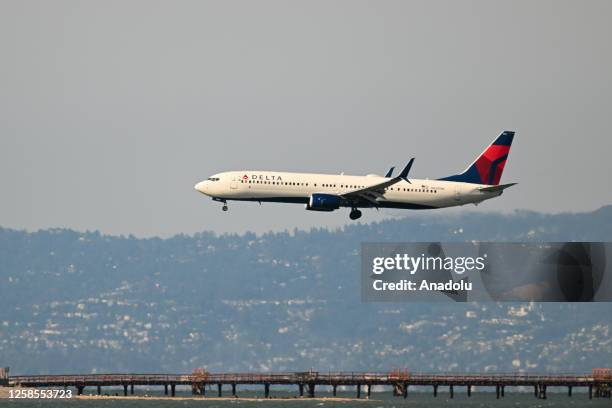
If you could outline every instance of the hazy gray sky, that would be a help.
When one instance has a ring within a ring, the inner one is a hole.
[[[479,211],[526,209],[556,212],[590,210],[612,202],[610,151],[612,107],[612,1],[298,1],[0,1],[0,226],[18,228],[66,227],[150,236],[211,229],[219,232],[341,225],[348,222],[348,210],[326,214],[308,212],[298,205],[231,203],[229,213],[221,213],[220,205],[193,191],[194,183],[214,173],[238,168],[320,172],[383,173],[392,165],[401,166],[416,155],[413,177],[442,177],[462,170],[502,129],[518,131],[502,181],[520,183],[501,197],[477,207]],[[409,212],[366,210],[363,221]]]

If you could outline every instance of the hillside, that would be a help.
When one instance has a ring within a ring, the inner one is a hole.
[[[549,215],[524,211],[508,215],[487,213],[440,217],[428,214],[370,224],[356,224],[337,231],[315,230],[260,235],[217,235],[206,232],[190,236],[180,235],[167,239],[141,239],[55,229],[30,233],[0,228],[0,366],[12,366],[12,373],[139,371],[187,372],[202,365],[213,371],[248,370],[389,370],[397,366],[419,371],[521,370],[586,371],[612,360],[610,304],[365,304],[360,302],[359,277],[359,244],[374,241],[562,241],[569,240],[608,241],[612,235],[612,206],[589,213]]]

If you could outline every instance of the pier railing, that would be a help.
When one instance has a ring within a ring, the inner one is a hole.
[[[555,383],[562,385],[573,384],[578,385],[592,383],[599,381],[607,382],[607,379],[598,379],[589,374],[543,374],[509,373],[466,374],[458,373],[410,373],[400,378],[391,373],[371,372],[272,372],[268,373],[206,373],[205,377],[200,374],[150,374],[146,373],[120,374],[53,375],[33,375],[13,376],[9,377],[11,383],[27,385],[46,384],[73,384],[80,383],[121,384],[126,383],[149,384],[163,384],[167,383],[188,384],[195,382],[203,382],[215,384],[292,384],[307,383],[349,385],[361,384],[390,385],[400,382],[407,382],[411,384],[456,384],[467,383],[487,385],[488,384],[503,383],[515,385],[540,383],[545,382],[550,384]]]
[[[587,374],[568,373],[563,374],[503,373],[453,373],[393,372],[323,372],[319,371],[293,372],[231,373],[209,373],[201,369],[191,374],[161,374],[149,373],[66,375],[26,375],[9,377],[9,384],[30,387],[72,386],[77,388],[79,394],[87,387],[95,386],[100,394],[102,386],[123,386],[126,396],[129,385],[132,393],[135,385],[164,386],[167,395],[169,386],[173,396],[177,385],[190,385],[195,394],[205,394],[207,386],[217,385],[219,397],[224,385],[232,385],[232,395],[236,395],[236,385],[265,385],[265,397],[269,396],[270,385],[298,385],[301,397],[306,386],[309,396],[314,396],[315,386],[332,386],[335,395],[337,386],[357,386],[357,395],[361,396],[361,387],[366,387],[368,396],[372,386],[393,386],[395,394],[407,396],[408,386],[432,386],[436,397],[439,386],[448,386],[452,398],[456,386],[466,386],[469,397],[472,387],[495,387],[498,398],[504,396],[504,388],[508,386],[534,386],[534,394],[540,398],[546,398],[546,387],[557,386],[567,387],[570,397],[573,387],[587,387],[591,397],[594,390],[596,396],[609,396],[612,388],[612,378],[599,372]]]

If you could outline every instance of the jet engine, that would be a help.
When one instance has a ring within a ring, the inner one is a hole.
[[[340,196],[329,194],[312,194],[306,207],[307,210],[316,211],[331,211],[335,210],[339,208],[342,202],[342,198]]]

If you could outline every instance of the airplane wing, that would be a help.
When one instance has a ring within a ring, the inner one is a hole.
[[[510,183],[508,184],[498,185],[486,187],[479,188],[480,191],[487,192],[491,192],[502,191],[505,189],[517,184],[518,183]]]
[[[378,200],[384,195],[384,189],[401,181],[406,181],[410,183],[407,177],[414,161],[413,157],[398,176],[377,184],[345,193],[340,195],[342,197],[349,200],[354,199],[362,199],[371,203],[375,206],[378,206]]]

